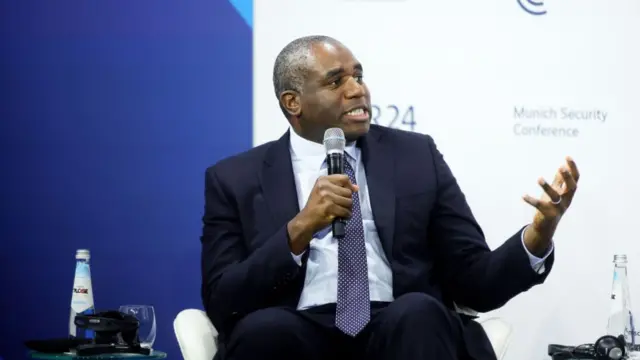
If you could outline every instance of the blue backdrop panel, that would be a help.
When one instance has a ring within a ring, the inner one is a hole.
[[[91,249],[95,301],[98,309],[116,308],[123,303],[154,304],[157,312],[158,334],[155,347],[170,353],[169,358],[181,359],[172,328],[172,319],[182,308],[200,307],[200,236],[205,168],[219,159],[251,147],[252,59],[251,12],[242,15],[228,1],[214,0],[164,1],[160,0],[112,1],[91,2],[61,1],[3,1],[0,5],[0,87],[0,161],[3,170],[0,191],[0,269],[1,285],[0,356],[10,360],[24,358],[24,339],[66,336],[76,248]]]

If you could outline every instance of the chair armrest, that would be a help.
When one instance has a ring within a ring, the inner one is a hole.
[[[218,333],[204,311],[195,309],[185,309],[180,312],[174,320],[173,325],[175,334],[184,360],[212,360],[217,350],[217,344],[216,340]]]
[[[498,360],[500,360],[504,358],[511,339],[512,331],[512,327],[507,323],[499,318],[494,318],[496,317],[482,319],[478,318],[480,314],[476,311],[470,308],[458,305],[454,303],[454,308],[456,312],[474,317],[477,322],[481,324],[492,346]]]
[[[476,311],[470,308],[462,306],[460,306],[454,303],[454,310],[458,313],[467,315],[473,317],[478,317],[479,315],[480,314]]]
[[[498,360],[504,359],[507,350],[511,340],[513,331],[511,325],[499,318],[491,317],[493,318],[477,319],[476,321],[481,324],[492,346]]]

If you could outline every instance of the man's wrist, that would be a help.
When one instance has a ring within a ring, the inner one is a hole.
[[[304,252],[312,237],[313,232],[310,230],[310,226],[308,222],[300,214],[295,217],[287,224],[287,228],[289,244],[291,251],[294,255],[299,255]]]
[[[540,257],[544,256],[551,245],[552,233],[545,232],[539,231],[535,226],[531,225],[524,228],[524,235],[523,240],[524,244],[527,249],[533,256]]]

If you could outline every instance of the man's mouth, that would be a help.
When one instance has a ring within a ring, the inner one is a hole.
[[[368,120],[369,118],[369,114],[368,110],[364,107],[358,107],[347,112],[344,116],[349,119],[354,120]]]

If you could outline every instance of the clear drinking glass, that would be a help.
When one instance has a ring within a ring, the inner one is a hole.
[[[120,312],[134,316],[140,321],[139,332],[139,339],[141,347],[151,349],[156,337],[156,323],[154,307],[150,305],[122,305],[119,309]]]

